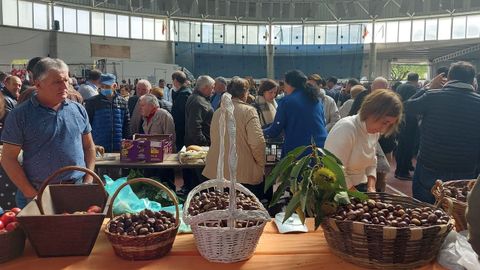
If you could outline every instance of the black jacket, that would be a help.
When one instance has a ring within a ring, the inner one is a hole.
[[[184,141],[185,135],[185,113],[187,100],[192,93],[190,89],[184,86],[177,91],[172,92],[173,101],[172,108],[172,116],[174,120],[176,136],[176,148],[178,152],[181,148],[185,145]]]
[[[210,126],[214,111],[208,98],[201,95],[198,91],[194,91],[194,92],[188,99],[186,104],[185,145],[187,146],[191,145],[210,146]]]
[[[409,100],[405,102],[405,109],[407,114],[421,116],[420,134],[421,134],[418,160],[422,162],[425,167],[438,172],[458,172],[467,173],[474,172],[479,161],[480,147],[480,95],[473,91],[472,85],[455,81],[449,81],[442,89],[425,91],[421,90]]]
[[[9,112],[13,110],[17,104],[17,99],[4,87],[1,91],[1,92],[3,95],[5,103],[5,113],[3,118],[1,119],[0,120],[0,135],[1,137],[1,132],[3,129],[4,123],[9,113]]]

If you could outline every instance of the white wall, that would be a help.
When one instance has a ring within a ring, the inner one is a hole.
[[[168,42],[134,40],[114,38],[107,38],[58,32],[57,37],[57,57],[63,59],[67,64],[72,63],[94,63],[95,59],[91,57],[90,43],[130,46],[130,60],[135,61],[170,63],[174,63],[173,54],[171,51],[172,44]],[[50,48],[50,31],[44,31],[0,26],[0,64],[10,64],[13,59],[29,59],[36,56],[48,56]]]

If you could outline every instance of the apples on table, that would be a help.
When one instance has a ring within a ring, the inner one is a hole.
[[[11,208],[13,209],[5,211],[0,217],[0,234],[13,231],[20,226],[18,222],[17,223],[16,215],[22,210],[19,208]]]

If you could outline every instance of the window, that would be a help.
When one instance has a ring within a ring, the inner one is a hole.
[[[300,26],[292,26],[292,44],[296,45],[300,45],[303,44],[303,26],[299,25]]]
[[[165,41],[166,39],[166,21],[161,19],[155,19],[155,40],[160,40]]]
[[[259,25],[258,28],[258,44],[267,44],[268,42],[268,37],[269,35],[268,30],[268,26],[264,25]]]
[[[235,25],[227,24],[225,26],[225,41],[223,41],[227,44],[235,44]]]
[[[253,45],[257,45],[258,43],[258,26],[256,25],[248,25],[247,30],[247,44]]]
[[[180,21],[178,25],[178,41],[183,42],[189,42],[190,40],[190,23],[186,21]]]
[[[92,35],[98,35],[103,36],[104,34],[104,13],[95,12],[91,12],[92,20]]]
[[[17,1],[15,0],[2,0],[2,10],[3,24],[6,25],[17,26]]]
[[[439,19],[438,20],[438,40],[447,40],[451,38],[451,29],[452,27],[451,22],[451,18],[441,18]]]
[[[48,29],[47,18],[47,5],[38,3],[34,3],[33,5],[34,11],[34,16],[33,27],[37,29],[41,29],[46,30]]]
[[[480,15],[475,15],[473,16],[468,16],[467,19],[467,32],[466,37],[469,38],[478,38],[480,35]]]
[[[339,33],[338,34],[338,44],[348,44],[349,42],[349,25],[347,24],[343,24],[345,25],[339,25],[338,28]]]
[[[308,44],[310,45],[315,43],[315,26],[304,26],[304,44]]]
[[[155,38],[154,25],[154,19],[150,18],[143,18],[143,39],[152,40],[156,39]]]
[[[20,1],[18,1],[18,6],[19,26],[21,27],[25,27],[32,28],[33,26],[33,21],[32,6],[32,2]]]
[[[375,43],[385,43],[386,37],[386,23],[384,22],[376,22],[374,26],[375,30],[375,36],[374,34]]]
[[[224,41],[224,29],[223,24],[214,24],[213,27],[213,42],[216,43],[223,43]]]
[[[197,22],[191,22],[190,25],[190,41],[193,42],[201,42],[201,23]]]
[[[63,9],[62,7],[54,6],[53,11],[54,9],[54,21],[58,21],[59,23],[59,31],[63,31]]]
[[[207,43],[213,43],[213,24],[211,23],[202,23],[202,42]]]
[[[464,39],[466,34],[466,16],[458,16],[460,17],[455,17],[453,18],[452,27],[452,39]]]
[[[169,28],[168,32],[169,31],[170,31],[169,40],[178,40],[178,21],[170,21]]]
[[[117,16],[114,14],[105,13],[105,36],[109,36],[116,37],[117,35]]]
[[[129,16],[117,15],[117,36],[120,37],[124,38],[128,38],[130,37],[129,32],[130,27],[129,26]]]
[[[315,44],[325,44],[326,40],[326,26],[324,25],[318,25],[316,26],[315,27]]]
[[[399,25],[398,21],[395,21],[391,22],[387,22],[386,25],[386,31],[387,29],[386,38],[386,42],[389,43],[398,42],[398,29]]]
[[[367,23],[362,25],[362,33],[363,43],[371,43],[372,41],[372,35],[373,27],[372,23]]]
[[[359,24],[353,24],[351,25],[350,26],[350,44],[356,44],[361,43],[362,26]]]
[[[64,14],[64,18],[66,18],[68,19],[64,20],[64,31],[66,32],[75,33],[78,31],[77,30],[76,9],[66,8],[63,9]]]
[[[85,10],[77,10],[77,32],[80,34],[90,34],[90,12]]]
[[[437,32],[438,20],[436,19],[425,20],[425,40],[436,40],[437,38]]]
[[[246,44],[247,38],[247,25],[236,25],[236,44]]]
[[[326,44],[336,44],[337,42],[337,25],[327,25],[326,28]]]
[[[425,21],[423,20],[414,20],[412,23],[412,41],[424,41],[425,35]]]
[[[132,17],[134,16],[130,17],[131,21],[130,25],[131,27],[131,38],[138,39],[142,39],[143,37],[143,30],[142,21],[142,17]]]
[[[411,31],[412,23],[409,19],[408,21],[400,21],[399,24],[399,42],[410,42],[411,40]]]

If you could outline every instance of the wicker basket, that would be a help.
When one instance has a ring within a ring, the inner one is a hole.
[[[470,180],[459,180],[443,182],[438,179],[432,189],[432,193],[435,197],[436,201],[435,205],[442,208],[444,210],[455,219],[455,226],[457,231],[467,230],[467,224],[466,215],[467,203],[456,199],[456,198],[446,196],[444,193],[444,187],[450,186],[461,187],[474,185],[477,180],[474,179]]]
[[[107,212],[108,195],[100,178],[92,171],[88,169],[74,166],[69,166],[58,170],[43,183],[36,198],[31,202],[18,214],[17,218],[24,230],[38,256],[43,257],[72,256],[88,256],[93,247]],[[81,185],[67,184],[49,185],[49,182],[59,175],[69,170],[77,170],[92,175],[96,184]],[[72,213],[76,211],[86,211],[90,205],[98,205],[103,209],[103,213],[87,214],[70,214],[66,215],[62,213]]]
[[[0,233],[0,263],[6,262],[11,260],[22,255],[24,250],[25,242],[25,235],[22,228],[18,227],[13,231],[5,233]]]
[[[162,184],[154,180],[146,178],[136,178],[128,181],[120,186],[116,191],[112,197],[109,212],[110,216],[113,216],[113,209],[114,201],[119,193],[125,186],[140,182],[147,183],[160,188],[166,192],[175,205],[176,211],[176,216],[175,227],[165,230],[166,231],[152,233],[144,236],[127,236],[110,233],[108,230],[110,223],[110,221],[105,228],[105,232],[114,250],[115,254],[124,259],[131,260],[147,260],[159,258],[167,254],[171,249],[179,227],[179,211],[178,202],[174,194],[166,187]]]
[[[343,259],[351,263],[371,269],[410,269],[420,267],[432,261],[436,256],[447,234],[452,230],[454,221],[451,218],[449,223],[444,225],[437,225],[426,227],[405,227],[401,228],[369,224],[358,222],[339,220],[332,218],[327,218],[322,224],[326,240],[332,252]],[[430,207],[435,208],[433,206],[416,200],[412,198],[381,193],[367,193],[371,199],[379,199],[386,203],[399,204],[409,208],[422,207]]]
[[[220,147],[217,171],[217,179],[210,180],[203,183],[194,188],[188,195],[184,209],[188,209],[194,196],[206,190],[210,191],[214,190],[218,190],[222,191],[228,187],[230,191],[229,208],[224,210],[217,210],[206,212],[193,216],[187,211],[183,211],[183,218],[184,222],[190,225],[192,229],[198,250],[203,257],[212,262],[231,263],[248,259],[253,255],[259,239],[267,222],[271,219],[268,213],[255,195],[246,188],[240,184],[236,183],[236,175],[237,167],[235,123],[233,112],[233,105],[230,94],[227,93],[222,96],[222,103],[220,121]],[[242,210],[236,209],[236,192],[231,191],[238,191],[255,198],[255,202],[261,207],[260,210]],[[230,153],[229,160],[231,181],[224,180],[224,151],[225,119],[227,118],[228,131],[230,144]],[[253,224],[243,228],[235,228],[236,221],[249,221]],[[221,227],[217,225],[227,220],[227,227]]]

